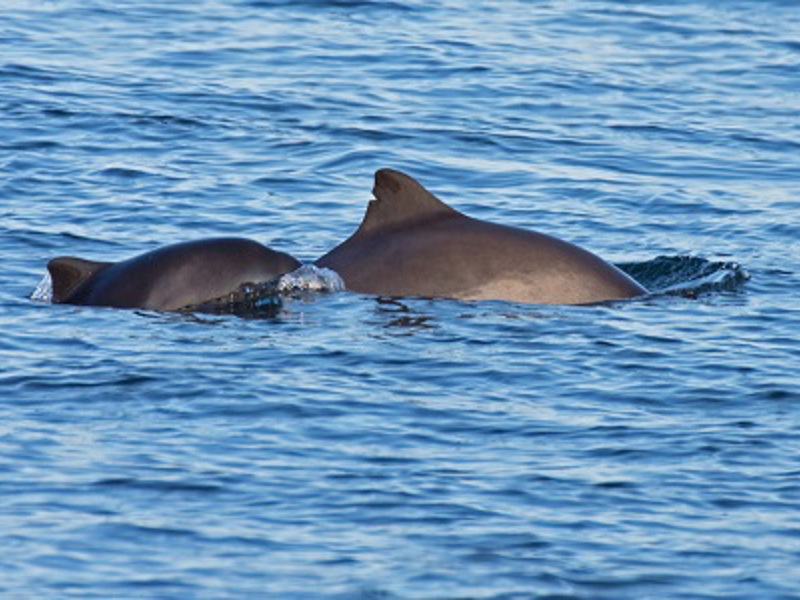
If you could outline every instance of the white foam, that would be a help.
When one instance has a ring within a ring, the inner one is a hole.
[[[30,298],[36,302],[52,303],[53,291],[52,280],[49,272],[45,272],[45,274],[32,293]]]
[[[345,287],[344,283],[340,276],[333,270],[325,268],[320,268],[309,264],[305,264],[294,271],[284,275],[280,278],[277,284],[277,291],[280,293],[303,292],[331,292],[344,291]]]

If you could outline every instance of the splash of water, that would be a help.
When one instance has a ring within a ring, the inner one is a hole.
[[[53,291],[52,280],[49,272],[47,270],[44,275],[32,293],[30,299],[37,302],[52,303],[53,295]]]
[[[277,292],[285,294],[301,292],[336,292],[345,290],[344,282],[336,272],[330,269],[317,267],[309,264],[305,264],[296,270],[282,276],[277,283]]]
[[[320,293],[341,291],[345,289],[342,279],[334,271],[309,265],[304,265],[294,271],[277,278],[265,282],[244,284],[228,294],[196,304],[184,307],[181,312],[197,312],[219,314],[233,314],[244,317],[253,318],[273,317],[279,314],[283,306],[283,297],[289,296],[303,298],[316,293]]]

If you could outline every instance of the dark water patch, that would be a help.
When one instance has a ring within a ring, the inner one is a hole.
[[[209,484],[174,481],[145,480],[130,478],[112,478],[97,481],[93,485],[95,486],[123,491],[151,491],[157,493],[186,493],[209,494],[217,493],[225,490],[221,486]]]
[[[398,3],[380,0],[301,0],[297,1],[287,0],[249,0],[242,3],[246,7],[262,9],[281,8],[296,8],[300,11],[320,9],[342,9],[373,12],[379,11],[396,12],[415,12],[421,8],[409,3]]]
[[[793,52],[800,53],[800,42],[792,41],[784,41],[780,43],[783,47]]]
[[[229,419],[290,419],[297,422],[304,420],[312,421],[322,419],[332,419],[343,416],[344,412],[342,408],[337,406],[327,406],[323,404],[309,406],[288,402],[261,402],[247,405],[240,403],[230,405],[217,403],[209,404],[203,403],[193,406],[207,417],[219,417]],[[333,439],[341,433],[321,436]]]
[[[122,375],[102,377],[100,373],[94,373],[90,370],[84,373],[45,377],[27,376],[19,375],[6,378],[2,383],[20,391],[24,390],[45,392],[52,391],[65,391],[70,390],[75,393],[82,389],[90,388],[107,388],[112,391],[127,387],[135,387],[157,381],[157,378],[140,375]],[[49,400],[44,398],[37,401],[46,402]]]
[[[132,180],[153,176],[154,174],[135,169],[122,167],[109,167],[97,172],[97,175],[104,177],[119,178],[119,179]]]
[[[37,67],[25,64],[7,63],[0,67],[0,79],[4,79],[16,82],[20,80],[25,80],[37,83],[52,83],[58,81],[62,78],[62,73],[56,70],[42,67]]]
[[[125,113],[120,113],[115,115],[110,115],[115,118],[127,120],[134,126],[140,126],[149,127],[153,126],[170,129],[175,131],[200,129],[208,127],[209,123],[199,119],[186,116],[180,116],[165,114],[147,114]]]
[[[11,151],[32,152],[47,151],[60,149],[64,146],[54,141],[50,140],[29,140],[27,141],[23,141],[0,145],[0,149]]]
[[[172,540],[189,538],[198,540],[199,534],[195,531],[183,528],[150,526],[118,522],[111,522],[94,526],[95,533],[101,538],[113,540],[116,545],[128,543],[138,546],[143,543],[152,543],[159,544],[168,543]]]
[[[750,273],[737,263],[724,261],[713,261],[699,257],[683,256],[664,256],[641,263],[619,263],[619,267],[654,293],[674,295],[692,298],[710,294],[739,293],[750,279]]]

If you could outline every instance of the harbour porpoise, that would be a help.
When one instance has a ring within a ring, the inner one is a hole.
[[[53,258],[47,265],[52,281],[54,303],[58,303],[174,311],[202,305],[209,301],[235,292],[246,285],[266,282],[300,267],[301,263],[290,255],[270,249],[252,240],[237,238],[214,238],[169,245],[124,261],[114,263],[93,261],[72,257]]]
[[[487,222],[464,215],[441,201],[410,176],[394,170],[382,169],[375,174],[374,200],[370,201],[361,225],[351,237],[316,261],[317,266],[333,269],[342,277],[347,288],[353,291],[384,296],[412,296],[469,300],[504,300],[528,303],[557,304],[587,304],[630,298],[647,294],[646,290],[622,271],[590,252],[572,244],[541,233]]]

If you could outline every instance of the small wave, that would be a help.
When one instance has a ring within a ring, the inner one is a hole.
[[[645,262],[617,264],[621,269],[654,293],[696,298],[702,295],[739,292],[750,277],[748,271],[738,263],[730,261],[714,261],[694,256],[660,256]]]

